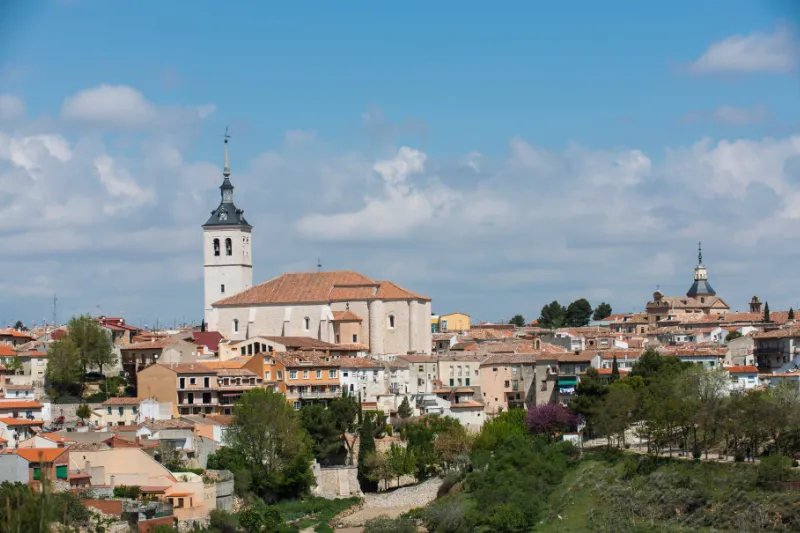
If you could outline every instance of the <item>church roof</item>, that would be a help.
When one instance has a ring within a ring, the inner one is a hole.
[[[362,300],[430,300],[430,298],[416,294],[390,282],[372,280],[354,271],[331,271],[323,272],[287,273],[237,294],[213,303],[212,306],[314,303],[329,303],[335,301]]]
[[[695,298],[700,295],[707,296],[714,296],[716,293],[706,279],[696,279],[692,285],[687,293],[687,297]]]
[[[235,207],[232,198],[232,194],[233,186],[226,175],[220,188],[222,192],[227,190],[231,191],[231,200],[226,202],[224,199],[216,209],[212,211],[210,217],[203,227],[228,226],[236,226],[252,228],[243,215],[244,211]]]

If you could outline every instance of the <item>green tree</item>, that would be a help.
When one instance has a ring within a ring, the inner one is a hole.
[[[213,509],[209,515],[209,529],[215,533],[238,533],[238,525],[236,517],[228,512],[223,510],[219,510]]]
[[[371,477],[369,469],[367,464],[370,459],[370,456],[376,453],[375,435],[376,425],[375,416],[371,412],[362,413],[362,423],[359,432],[359,446],[358,469],[358,479],[363,492],[374,492],[378,488],[375,480]]]
[[[603,399],[597,422],[597,429],[600,434],[607,437],[610,445],[612,438],[616,438],[618,445],[624,445],[626,440],[626,432],[635,419],[637,404],[636,392],[624,382],[615,382],[610,385],[607,393]]]
[[[354,447],[355,444],[354,439],[350,438],[358,429],[358,413],[360,410],[360,405],[352,395],[346,394],[343,397],[332,400],[329,404],[328,409],[331,415],[335,429],[342,445],[344,445],[348,453],[348,464],[353,465]]]
[[[616,355],[614,355],[612,361],[612,367],[611,371],[610,380],[612,383],[618,381],[620,378],[620,374],[617,360]]]
[[[568,327],[582,327],[588,325],[593,312],[591,305],[588,300],[582,298],[570,303],[565,312],[565,325]]]
[[[471,447],[472,441],[470,437],[467,433],[466,428],[460,424],[452,424],[438,432],[434,444],[434,451],[437,455],[440,467],[443,471],[454,470],[461,470],[465,469],[469,462],[469,458],[468,454]]]
[[[503,412],[492,419],[485,422],[482,427],[480,433],[476,438],[473,447],[477,450],[492,451],[502,443],[514,437],[526,437],[528,434],[526,423],[527,412],[522,408],[514,408]]]
[[[82,369],[78,350],[74,343],[67,337],[55,341],[48,347],[48,362],[46,372],[46,376],[48,380],[58,392],[69,392],[80,393],[80,382],[82,378],[81,373]]]
[[[95,321],[91,316],[84,316],[74,317],[69,321],[67,337],[72,341],[79,354],[79,359],[83,374],[81,378],[81,391],[83,388],[83,382],[89,367],[97,367],[102,374],[103,368],[116,363],[111,337],[106,330]]]
[[[603,397],[608,393],[608,387],[601,382],[598,370],[590,366],[585,375],[576,386],[574,394],[570,399],[569,406],[572,411],[582,417],[586,425],[586,433],[590,436],[594,434],[596,424],[602,408]]]
[[[340,434],[337,428],[331,412],[321,404],[313,404],[304,406],[300,409],[299,414],[301,425],[308,433],[312,442],[312,451],[316,459],[322,464],[327,464],[330,458],[337,454],[341,447]]]
[[[793,308],[790,307],[790,308],[787,315],[787,319],[789,320],[793,320],[795,319],[794,312]]]
[[[520,314],[516,314],[509,320],[509,324],[515,325],[516,327],[521,328],[525,326],[526,322],[524,316]]]
[[[6,364],[6,368],[12,375],[16,375],[23,371],[24,367],[19,357],[15,355],[10,359],[9,363]]]
[[[17,320],[12,328],[19,331],[28,331],[28,329],[21,320]]]
[[[401,419],[407,419],[413,415],[413,411],[411,407],[407,396],[405,396],[398,409],[398,414]]]
[[[742,333],[737,330],[732,331],[728,332],[725,338],[725,342],[727,343],[738,338],[742,337]]]
[[[411,475],[415,472],[416,467],[416,463],[413,456],[413,451],[408,449],[406,446],[401,446],[396,443],[392,443],[386,458],[388,472],[390,476],[397,479],[397,485],[399,488],[402,476]]]
[[[554,301],[542,307],[538,321],[539,325],[544,328],[553,329],[557,329],[564,326],[566,317],[567,310],[556,301]]]
[[[767,323],[771,322],[770,315],[770,311],[768,302],[765,302],[764,310],[763,315],[763,322]]]
[[[91,417],[92,413],[91,409],[88,404],[85,403],[80,405],[76,410],[76,415],[80,420],[84,422]]]
[[[601,302],[595,309],[593,314],[592,319],[596,321],[602,320],[612,315],[612,309],[611,305],[605,302]]]
[[[307,492],[313,482],[313,474],[310,467],[313,456],[309,436],[301,426],[295,411],[288,404],[283,394],[267,389],[256,388],[245,392],[234,406],[232,419],[226,437],[226,444],[241,453],[252,480],[251,489],[264,500],[269,502],[298,496]]]
[[[185,463],[183,455],[183,451],[170,442],[168,441],[160,441],[155,457],[164,467],[173,472],[181,471],[185,467]]]

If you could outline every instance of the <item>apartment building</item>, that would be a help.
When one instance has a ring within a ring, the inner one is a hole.
[[[342,385],[340,379],[340,361],[324,353],[316,352],[293,352],[284,354],[275,354],[271,356],[283,366],[284,381],[278,381],[279,390],[285,394],[288,401],[297,409],[305,405],[321,402],[326,405],[328,401],[342,395]]]
[[[417,355],[402,355],[395,358],[395,362],[407,364],[409,370],[408,393],[413,394],[431,393],[436,387],[436,383],[439,378],[438,361],[436,357]]]
[[[490,415],[495,415],[502,411],[518,407],[523,408],[536,403],[535,376],[536,354],[498,354],[487,358],[480,365],[481,394],[486,413]]]
[[[485,357],[480,356],[475,353],[470,354],[458,355],[442,355],[438,356],[438,373],[443,387],[480,387],[481,383],[480,364]]]

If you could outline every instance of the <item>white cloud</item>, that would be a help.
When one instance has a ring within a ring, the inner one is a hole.
[[[100,182],[104,185],[109,196],[109,201],[102,207],[105,213],[112,215],[131,210],[154,201],[155,195],[152,189],[140,187],[125,168],[120,168],[110,156],[103,154],[95,158],[94,165],[99,175]]]
[[[291,130],[286,132],[284,138],[287,143],[306,143],[314,141],[316,138],[316,132],[313,130]]]
[[[8,94],[0,94],[0,121],[13,121],[24,117],[26,110],[26,104],[22,99],[16,96]]]
[[[734,125],[748,125],[760,123],[766,121],[769,117],[769,109],[764,105],[760,104],[752,108],[740,108],[728,106],[723,106],[716,109],[713,114],[713,119],[720,123]]]
[[[102,84],[96,87],[83,90],[72,96],[65,99],[61,109],[61,118],[65,120],[90,124],[108,129],[132,130],[180,125],[189,121],[207,118],[215,110],[215,106],[210,104],[194,107],[181,108],[166,106],[159,106],[150,101],[138,90],[130,86]]]
[[[689,70],[694,73],[699,74],[731,72],[738,73],[767,72],[785,73],[791,71],[796,67],[798,48],[795,34],[787,24],[781,22],[772,33],[756,32],[746,35],[734,35],[712,44],[708,48],[703,54],[689,65]]]

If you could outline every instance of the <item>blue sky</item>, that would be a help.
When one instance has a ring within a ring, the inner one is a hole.
[[[800,295],[789,279],[776,279],[767,272],[785,272],[798,232],[798,143],[797,9],[781,1],[636,2],[462,3],[287,2],[185,3],[65,1],[17,2],[0,14],[0,94],[6,94],[5,115],[0,101],[0,171],[7,214],[40,209],[40,225],[0,222],[0,241],[15,250],[0,265],[6,284],[0,296],[0,320],[40,320],[50,314],[47,294],[59,292],[63,314],[99,309],[137,321],[156,315],[199,320],[202,310],[199,226],[216,203],[221,132],[230,124],[236,198],[255,225],[255,279],[265,280],[284,271],[311,268],[319,255],[330,268],[351,268],[375,278],[386,278],[433,297],[436,311],[458,309],[491,321],[520,312],[534,319],[544,302],[587,296],[594,304],[605,299],[622,312],[641,308],[656,285],[678,294],[690,286],[696,240],[705,240],[712,284],[735,310],[756,293],[776,308],[795,306]],[[389,173],[378,169],[380,161],[391,161]]]

